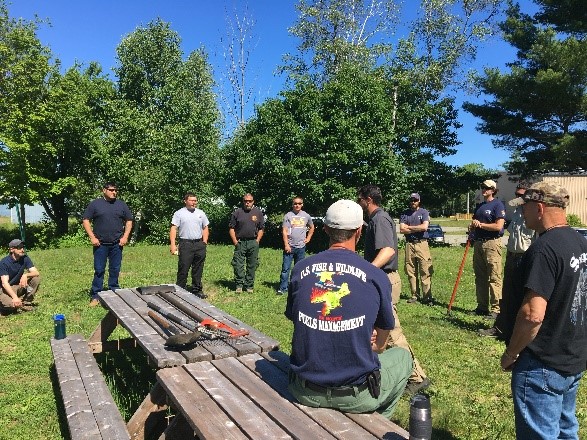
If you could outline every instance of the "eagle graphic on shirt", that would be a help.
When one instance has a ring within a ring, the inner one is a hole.
[[[341,306],[341,299],[351,293],[347,282],[343,283],[339,286],[333,282],[333,276],[338,272],[323,271],[315,274],[320,279],[319,280],[312,289],[310,300],[311,303],[323,303],[321,311],[321,316],[326,316],[330,315],[331,311],[336,308]]]

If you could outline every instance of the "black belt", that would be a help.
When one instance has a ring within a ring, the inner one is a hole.
[[[368,388],[368,382],[366,381],[359,385],[354,385],[335,387],[324,387],[320,385],[307,381],[302,381],[303,386],[306,388],[316,392],[326,394],[330,393],[331,396],[342,397],[354,395],[356,389],[357,392],[361,392]]]
[[[384,270],[384,271],[386,274],[391,273],[395,273],[399,271],[395,270],[391,270],[387,269],[389,270]]]
[[[426,239],[414,239],[410,240],[406,240],[410,243],[418,243],[426,241]]]
[[[256,237],[251,237],[253,238],[236,238],[240,241],[245,241],[256,240]]]
[[[203,240],[201,238],[197,239],[188,239],[180,238],[179,241],[188,242],[199,242]]]
[[[483,238],[475,239],[475,242],[484,242],[494,240],[501,238],[502,237],[495,237],[491,238]]]

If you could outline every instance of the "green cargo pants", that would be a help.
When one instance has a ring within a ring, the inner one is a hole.
[[[235,247],[232,262],[234,273],[236,288],[253,289],[256,270],[259,264],[258,254],[259,252],[259,243],[254,239],[249,239],[247,240],[239,240]]]

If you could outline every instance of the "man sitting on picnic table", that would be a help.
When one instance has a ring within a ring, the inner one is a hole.
[[[285,316],[294,322],[289,389],[300,403],[313,407],[328,407],[351,413],[360,413],[377,411],[390,418],[403,392],[413,367],[411,354],[403,348],[395,347],[383,351],[390,331],[394,326],[391,299],[391,285],[385,273],[356,254],[355,247],[360,238],[363,224],[363,210],[355,201],[340,200],[328,208],[324,221],[325,230],[330,240],[330,249],[305,259],[294,267],[289,288]]]

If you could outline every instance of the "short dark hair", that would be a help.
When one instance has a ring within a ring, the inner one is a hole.
[[[195,193],[191,192],[186,192],[183,199],[184,201],[188,199],[190,197],[197,197]]]
[[[110,181],[106,181],[103,185],[104,186],[101,188],[105,189],[111,187],[118,188],[118,187],[115,182]]]
[[[336,229],[327,227],[326,231],[331,243],[341,243],[346,241],[350,239],[355,233],[356,229],[352,230],[348,230]]]
[[[380,188],[374,185],[365,185],[358,189],[357,193],[359,197],[364,198],[370,197],[377,206],[380,206],[382,201],[382,196]]]

